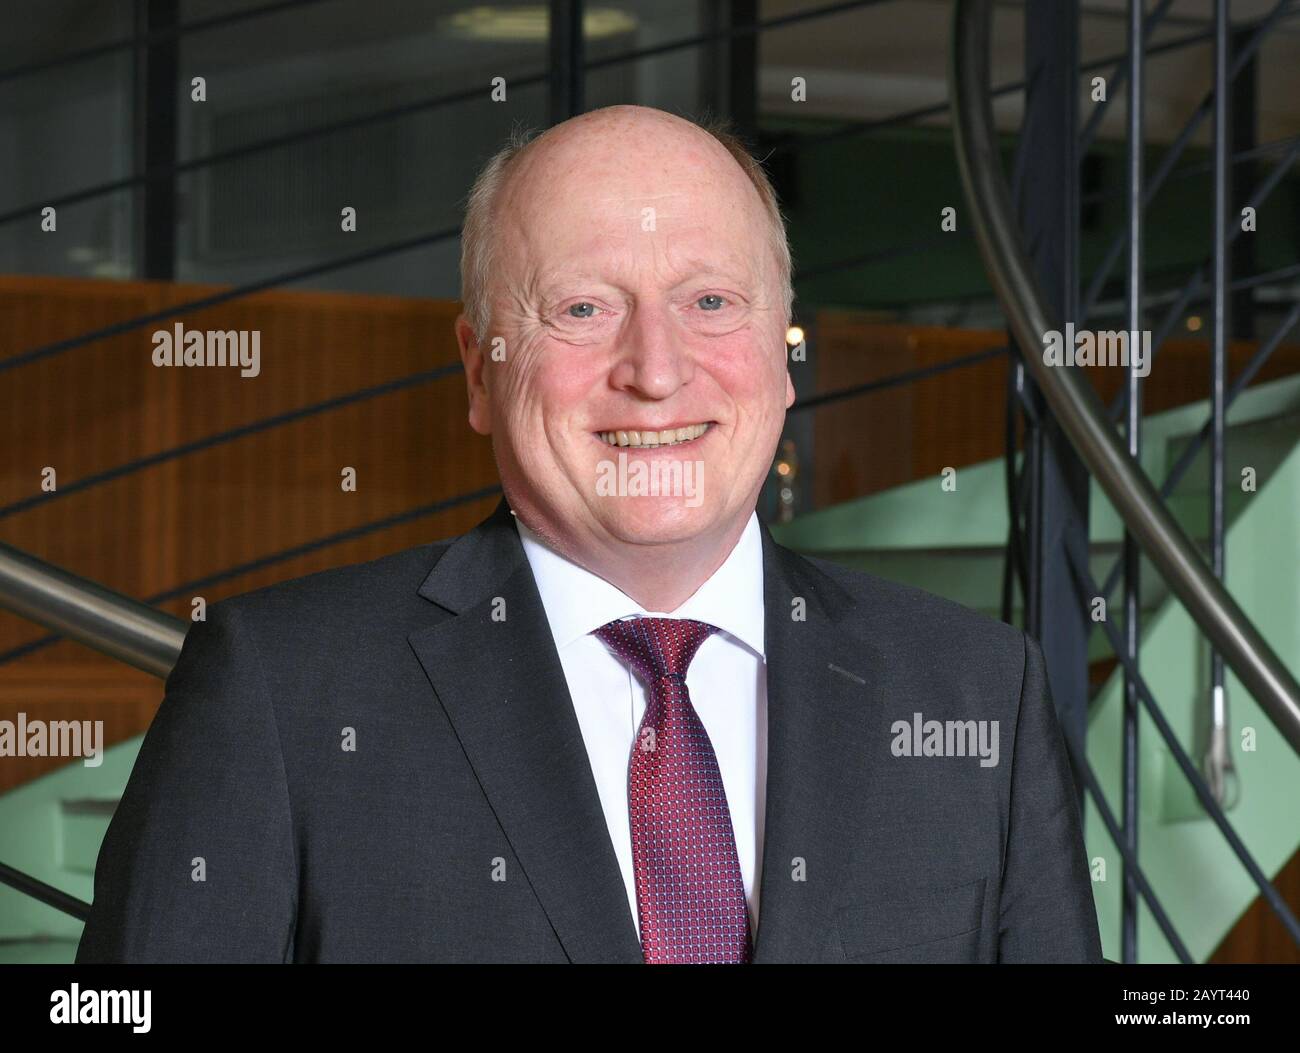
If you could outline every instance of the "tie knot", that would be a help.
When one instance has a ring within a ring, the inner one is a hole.
[[[594,631],[613,651],[630,664],[648,684],[661,677],[685,678],[686,672],[698,649],[707,637],[718,630],[715,626],[697,620],[639,617],[609,622]]]

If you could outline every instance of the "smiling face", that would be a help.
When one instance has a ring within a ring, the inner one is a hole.
[[[613,107],[565,122],[519,156],[498,198],[490,329],[479,346],[464,316],[457,323],[470,393],[470,424],[491,436],[505,494],[521,519],[572,554],[619,552],[620,547],[734,540],[754,507],[795,393],[786,369],[785,333],[788,320],[766,214],[751,181],[718,140],[685,121],[641,107]],[[634,484],[608,492],[622,454],[628,471],[660,475],[660,494],[641,494]]]

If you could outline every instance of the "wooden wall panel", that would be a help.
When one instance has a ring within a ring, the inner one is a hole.
[[[995,360],[815,409],[813,457],[804,459],[804,470],[812,475],[814,507],[826,507],[939,473],[943,467],[974,464],[1004,454],[1005,361]],[[957,359],[1007,342],[1003,332],[880,324],[869,315],[829,310],[818,314],[813,357],[819,394]],[[1209,397],[1209,347],[1204,340],[1169,340],[1159,353],[1144,384],[1144,410],[1150,414]],[[1279,346],[1257,377],[1256,383],[1300,372],[1300,344]],[[1123,369],[1089,368],[1087,374],[1103,400],[1112,400],[1124,383]],[[1229,378],[1243,370],[1257,346],[1252,342],[1233,342],[1229,357]]]
[[[459,361],[452,327],[458,304],[387,297],[278,291],[180,316],[186,329],[261,330],[260,375],[244,379],[235,368],[154,367],[152,332],[175,324],[169,319],[0,373],[0,506],[36,498],[35,506],[0,517],[0,540],[135,597],[152,597],[219,572],[302,546],[311,550],[195,591],[211,601],[300,575],[375,557],[465,531],[492,510],[495,496],[319,547],[314,542],[498,482],[489,441],[468,429],[462,373],[337,407],[145,468],[78,493],[40,496],[40,468],[54,465],[61,488],[103,471],[280,414]],[[15,719],[19,711],[52,719],[79,719],[96,703],[113,712],[105,727],[112,742],[145,729],[162,695],[160,682],[66,641],[5,661],[5,657],[47,635],[41,628],[0,611],[0,719]],[[206,286],[0,277],[1,358],[219,291]],[[7,758],[0,766],[0,791],[67,761]],[[358,469],[358,491],[342,493],[339,473],[345,465]],[[159,607],[188,618],[190,592]]]

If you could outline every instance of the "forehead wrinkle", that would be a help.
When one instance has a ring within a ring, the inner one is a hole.
[[[723,187],[694,184],[648,194],[637,188],[605,184],[603,190],[588,198],[589,211],[568,229],[588,232],[584,243],[575,250],[546,231],[556,215],[581,211],[581,197],[565,190],[562,178],[552,181],[519,179],[511,189],[509,226],[516,237],[524,294],[542,296],[556,283],[588,280],[604,282],[626,290],[637,269],[648,261],[656,274],[666,272],[681,282],[706,271],[757,286],[762,281],[750,258],[759,246],[732,246],[734,241],[753,234],[754,225],[747,211],[748,201]],[[647,202],[683,203],[681,209],[656,206],[656,230],[640,230],[640,208]],[[633,238],[651,238],[645,253],[625,251]],[[717,231],[729,228],[725,246]],[[566,254],[559,261],[554,261],[557,250]],[[698,246],[701,242],[710,246],[703,254]],[[720,254],[706,259],[711,251]]]
[[[630,200],[657,200],[667,198],[677,198],[683,196],[685,192],[680,190],[656,194],[638,192],[612,193],[601,196],[596,200],[622,202]]]
[[[547,295],[555,286],[586,282],[601,283],[629,292],[635,289],[637,272],[647,267],[656,275],[666,275],[675,287],[701,275],[710,275],[737,281],[755,293],[762,279],[745,253],[729,250],[711,259],[693,249],[674,246],[672,237],[652,239],[648,260],[630,258],[612,243],[627,240],[614,235],[599,235],[563,260],[545,267],[533,262],[529,272],[534,276],[529,287],[536,295]],[[610,244],[605,249],[599,245],[602,241]]]

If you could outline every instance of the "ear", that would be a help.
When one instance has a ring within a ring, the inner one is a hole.
[[[796,395],[789,369],[787,367],[786,374],[786,397],[785,406],[787,411],[795,401]]]
[[[490,398],[486,380],[487,371],[486,358],[466,315],[462,313],[457,318],[454,326],[465,375],[469,405],[468,421],[472,429],[482,435],[489,435],[491,431],[491,417]]]

